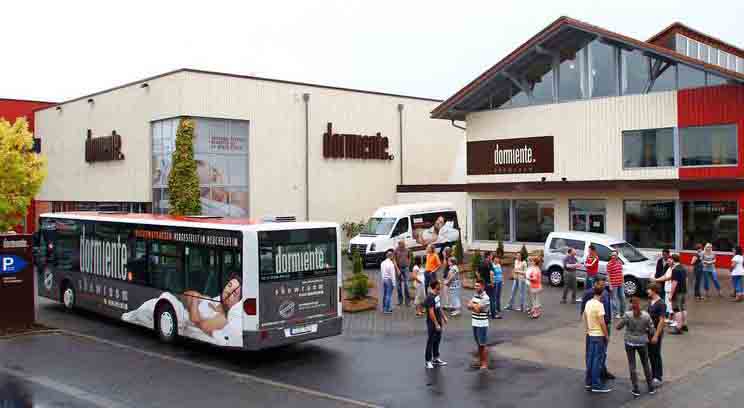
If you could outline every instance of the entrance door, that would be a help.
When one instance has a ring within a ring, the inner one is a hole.
[[[575,231],[605,233],[605,214],[598,212],[576,212],[576,211],[571,214],[571,230]]]
[[[605,232],[605,215],[602,213],[589,213],[588,217],[589,221],[588,226],[588,232],[603,233]]]

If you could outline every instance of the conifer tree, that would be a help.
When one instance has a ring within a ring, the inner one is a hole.
[[[170,207],[169,211],[171,215],[201,215],[200,193],[196,162],[194,158],[194,121],[189,118],[181,118],[176,135],[175,148],[172,157],[172,166],[168,181],[169,199]]]

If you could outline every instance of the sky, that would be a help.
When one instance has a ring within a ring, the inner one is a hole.
[[[500,0],[480,1],[356,0],[255,1],[189,0],[67,1],[4,0],[0,37],[3,43],[0,67],[0,98],[33,99],[59,102],[179,68],[193,68],[441,99],[447,98],[563,14],[644,41],[676,20],[744,49],[744,31],[741,27],[744,0],[675,1],[661,0],[588,1]]]

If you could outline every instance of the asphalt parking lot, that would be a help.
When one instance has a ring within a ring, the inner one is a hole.
[[[392,316],[369,312],[346,316],[343,336],[257,353],[227,351],[188,341],[176,346],[161,345],[150,331],[83,312],[67,313],[58,304],[41,300],[40,322],[84,337],[59,334],[0,341],[6,374],[35,392],[46,393],[46,400],[57,401],[71,389],[86,398],[76,401],[83,406],[96,406],[96,398],[125,406],[167,406],[183,400],[182,406],[203,405],[207,389],[210,402],[256,401],[256,406],[365,406],[405,407],[454,406],[524,407],[549,405],[555,407],[612,406],[653,404],[650,395],[633,402],[628,381],[627,364],[620,334],[612,337],[608,366],[617,377],[613,394],[595,395],[583,391],[583,336],[576,305],[559,305],[560,289],[547,287],[542,300],[546,311],[540,320],[532,320],[520,312],[505,312],[505,319],[492,322],[490,333],[492,368],[484,373],[471,368],[472,338],[468,314],[453,320],[443,336],[442,356],[450,365],[427,372],[424,363],[425,324],[408,308],[396,308]],[[723,299],[714,299],[703,304],[692,303],[690,308],[691,334],[666,337],[665,342],[666,370],[672,385],[728,359],[742,346],[744,323],[727,318],[732,304]],[[137,393],[140,388],[160,392]],[[53,382],[37,381],[40,376]],[[201,397],[191,396],[195,389]]]

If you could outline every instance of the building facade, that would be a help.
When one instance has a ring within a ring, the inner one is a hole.
[[[13,124],[17,119],[22,117],[27,119],[29,128],[32,133],[34,132],[34,110],[41,109],[53,105],[53,103],[49,102],[27,100],[11,99],[0,99],[0,119],[5,119]],[[33,232],[36,228],[36,220],[37,216],[36,211],[37,204],[34,201],[28,209],[26,217],[24,217],[23,223],[15,228],[16,232],[22,233]],[[35,135],[34,149],[38,153],[41,148],[41,139]]]
[[[672,25],[648,41],[641,41],[563,16],[432,111],[432,118],[466,121],[466,169],[461,183],[398,186],[399,201],[417,200],[428,194],[447,194],[460,205],[469,222],[468,241],[474,248],[493,249],[500,240],[509,248],[542,246],[548,232],[572,230],[606,233],[625,240],[651,253],[667,247],[684,252],[687,261],[696,244],[710,242],[719,253],[730,254],[744,235],[740,214],[744,209],[744,51],[679,24]],[[728,266],[724,255],[719,266]]]
[[[194,148],[200,182],[202,208],[205,214],[258,218],[275,215],[343,222],[367,219],[377,207],[396,203],[396,185],[408,183],[440,184],[456,173],[457,151],[464,149],[464,133],[446,122],[433,120],[428,115],[441,101],[436,100],[187,69],[182,69],[55,105],[36,112],[37,133],[46,139],[42,149],[48,158],[50,175],[38,199],[52,211],[101,209],[165,213],[169,206],[167,186],[176,131],[181,118],[192,118],[195,123]]]

